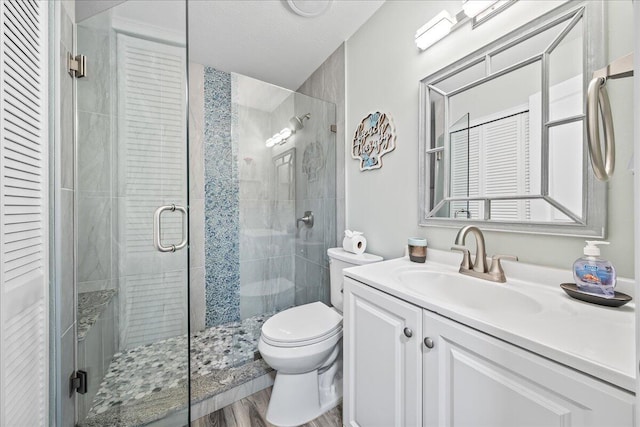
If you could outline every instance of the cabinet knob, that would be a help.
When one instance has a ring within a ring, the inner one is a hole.
[[[434,342],[432,338],[428,337],[427,336],[424,340],[424,345],[428,348],[430,349],[434,347]]]
[[[411,329],[407,327],[405,327],[404,330],[404,335],[409,338],[411,338],[413,334],[413,333]]]

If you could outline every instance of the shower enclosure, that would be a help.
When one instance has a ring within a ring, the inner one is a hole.
[[[336,198],[335,193],[336,147],[332,126],[335,122],[335,105],[238,74],[220,71],[210,66],[191,62],[189,66],[190,92],[189,148],[191,153],[202,153],[190,158],[191,199],[191,287],[192,375],[192,417],[197,418],[220,406],[206,403],[215,396],[223,405],[272,383],[271,368],[261,360],[257,347],[261,325],[273,314],[289,307],[319,300],[329,303],[329,278],[327,249],[335,245]],[[312,211],[314,223],[296,221]],[[227,392],[243,384],[242,394]]]
[[[141,425],[155,422],[159,425],[187,425],[188,419],[189,386],[188,315],[188,247],[181,247],[186,238],[188,195],[187,126],[186,5],[184,1],[127,2],[76,24],[77,51],[87,56],[87,75],[76,80],[76,209],[77,369],[88,373],[87,393],[77,395],[77,420],[80,425]]]
[[[87,76],[76,80],[75,224],[76,234],[77,370],[88,373],[87,392],[76,396],[77,424],[88,426],[127,425],[182,425],[271,384],[273,375],[256,350],[262,323],[275,313],[289,307],[315,301],[329,302],[328,248],[336,245],[336,186],[335,105],[241,75],[217,70],[214,64],[187,63],[186,1],[128,1],[76,24],[77,52],[87,56]]]

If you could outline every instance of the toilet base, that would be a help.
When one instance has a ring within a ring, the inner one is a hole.
[[[284,427],[300,426],[314,419],[338,405],[342,398],[342,361],[338,360],[319,374],[317,370],[302,374],[291,374],[277,373],[272,392],[266,416],[267,421],[277,426]]]

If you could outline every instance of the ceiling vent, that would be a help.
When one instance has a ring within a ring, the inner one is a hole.
[[[287,4],[293,12],[300,16],[308,18],[317,17],[325,13],[331,6],[334,0],[287,0]]]

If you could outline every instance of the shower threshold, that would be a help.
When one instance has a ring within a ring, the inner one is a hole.
[[[182,335],[120,352],[115,354],[85,420],[80,421],[79,426],[136,426],[148,424],[162,419],[176,412],[187,408],[188,401],[187,362],[186,358],[187,336]],[[242,321],[212,327],[191,334],[191,405],[215,396],[273,371],[259,356],[257,345],[262,325],[273,313],[252,317]]]

